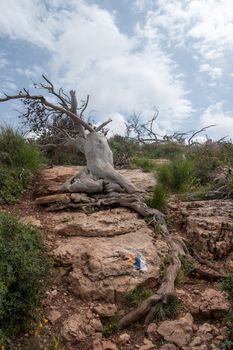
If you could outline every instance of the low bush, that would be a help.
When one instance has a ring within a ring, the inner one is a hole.
[[[0,213],[0,331],[7,336],[13,336],[20,332],[28,329],[30,324],[36,313],[36,308],[39,306],[44,295],[46,283],[48,280],[50,264],[49,260],[44,252],[39,232],[30,226],[21,224],[14,216],[4,213]]]
[[[195,180],[193,176],[193,163],[189,160],[177,159],[170,163],[161,165],[157,168],[158,179],[159,183],[163,185],[164,189],[165,189],[170,192],[181,192],[187,189],[194,181]]]
[[[43,158],[39,150],[32,144],[27,141],[19,131],[16,131],[9,127],[0,127],[0,201],[12,202],[18,199],[20,195],[26,188],[30,182],[33,174],[39,169],[43,161]]]

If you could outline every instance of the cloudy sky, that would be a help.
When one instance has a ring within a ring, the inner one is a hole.
[[[219,138],[227,135],[233,139],[233,100],[232,96],[233,78],[233,0],[227,0],[7,0],[0,0],[0,90],[11,94],[24,87],[32,87],[32,81],[40,81],[42,73],[46,74],[58,87],[62,86],[69,91],[70,88],[76,89],[80,100],[90,93],[89,113],[98,121],[113,117],[112,129],[116,133],[124,133],[124,120],[134,111],[139,112],[146,121],[152,114],[155,106],[159,108],[160,114],[157,127],[160,133],[184,130],[197,129],[210,124],[218,124],[215,128],[208,130],[209,137]],[[18,111],[22,106],[14,102],[0,105],[0,116],[2,121],[16,125]]]

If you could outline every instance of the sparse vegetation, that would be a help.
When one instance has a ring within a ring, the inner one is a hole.
[[[155,188],[154,190],[153,197],[149,200],[148,205],[151,207],[159,210],[162,211],[165,209],[167,201],[168,195],[167,191],[166,190],[163,185],[159,183]]]
[[[131,158],[131,168],[134,169],[138,168],[143,170],[143,172],[153,172],[155,169],[155,164],[152,159],[138,157],[135,157]]]
[[[103,335],[107,338],[111,336],[114,333],[119,330],[120,326],[119,321],[120,321],[120,317],[118,313],[116,313],[116,314],[108,319],[104,326],[103,331]]]
[[[31,226],[21,224],[14,216],[4,213],[0,213],[0,329],[3,335],[10,337],[29,329],[32,321],[36,317],[37,309],[44,295],[45,287],[48,280],[50,263],[46,255],[43,250],[40,233]]]
[[[233,274],[231,274],[231,275],[223,280],[220,286],[221,290],[225,292],[226,292],[227,296],[228,299],[231,304],[231,308],[228,314],[225,319],[229,327],[228,335],[228,339],[224,341],[221,347],[223,349],[232,349],[233,343]]]
[[[174,298],[165,303],[161,303],[161,302],[155,304],[155,320],[158,321],[162,321],[167,319],[171,319],[175,318],[179,310],[180,306],[180,302],[178,299]]]
[[[151,290],[142,285],[137,286],[132,292],[126,294],[125,297],[125,301],[128,306],[135,306],[139,305],[139,303],[145,299],[146,299],[152,295],[152,294]]]

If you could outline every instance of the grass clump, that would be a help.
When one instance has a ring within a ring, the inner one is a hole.
[[[128,306],[135,306],[139,305],[140,302],[146,299],[152,295],[152,294],[151,290],[147,288],[142,285],[138,285],[132,292],[126,294],[125,297],[125,301]]]
[[[153,196],[149,201],[148,205],[153,208],[163,211],[165,209],[167,201],[168,195],[168,194],[163,184],[157,184],[154,190]]]
[[[180,302],[177,298],[173,298],[166,303],[159,302],[155,304],[154,309],[155,307],[155,320],[161,322],[159,321],[163,321],[167,319],[174,319],[176,316],[179,310],[180,306]]]
[[[110,337],[113,333],[117,332],[120,328],[120,317],[118,313],[116,313],[116,314],[109,318],[107,322],[104,326],[103,329],[103,334],[106,338]]]
[[[16,217],[5,213],[0,213],[0,331],[6,336],[12,337],[22,331],[28,330],[30,324],[34,317],[44,295],[46,283],[48,279],[50,264],[46,254],[44,253],[40,235],[38,231],[29,225],[24,225],[19,222]]]
[[[36,147],[25,140],[22,134],[18,131],[16,131],[9,127],[0,127],[0,201],[9,202],[13,202],[18,199],[21,193],[26,189],[32,178],[32,176],[41,166],[43,158],[40,152]]]
[[[155,169],[155,162],[154,164],[153,160],[142,157],[133,157],[131,160],[131,169],[135,169],[139,168],[144,172],[153,172]]]

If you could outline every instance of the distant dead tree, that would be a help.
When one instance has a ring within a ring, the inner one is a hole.
[[[162,144],[170,142],[181,144],[181,145],[187,143],[188,145],[192,145],[194,138],[199,134],[216,125],[209,125],[198,130],[194,130],[183,132],[185,131],[177,131],[170,135],[168,134],[163,135],[159,135],[155,130],[155,123],[158,119],[159,113],[159,109],[155,106],[154,113],[151,118],[147,122],[143,122],[142,118],[141,113],[134,112],[127,120],[125,126],[126,124],[126,134],[128,138],[132,139],[136,139],[139,143],[144,144],[149,143]]]

